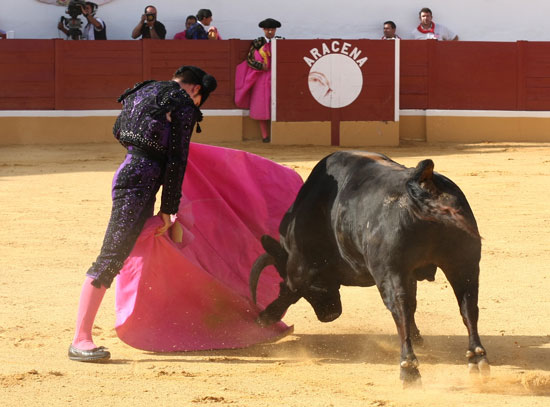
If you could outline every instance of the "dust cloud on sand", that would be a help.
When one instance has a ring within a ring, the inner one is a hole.
[[[134,349],[119,341],[114,330],[114,290],[108,291],[93,330],[98,343],[110,348],[114,359],[104,365],[70,362],[66,355],[72,336],[78,298],[84,274],[98,252],[110,212],[110,182],[125,152],[115,143],[114,144],[0,147],[0,201],[3,213],[0,232],[0,398],[3,406],[39,405],[126,406],[177,405],[292,406],[489,406],[512,405],[516,407],[549,406],[550,400],[550,220],[550,144],[485,143],[462,145],[411,144],[395,148],[374,148],[406,166],[415,166],[421,159],[432,158],[436,169],[456,182],[466,194],[478,221],[483,240],[480,295],[480,333],[491,364],[491,376],[486,380],[468,374],[466,360],[467,335],[453,293],[440,271],[433,283],[419,282],[417,321],[426,343],[415,350],[419,360],[423,386],[419,389],[403,390],[399,378],[399,345],[394,324],[375,288],[342,288],[343,316],[329,324],[319,323],[307,302],[301,301],[288,310],[284,320],[295,328],[293,333],[277,342],[236,350],[158,354]],[[328,147],[281,147],[253,141],[225,146],[250,151],[295,169],[304,179],[318,160],[336,149]]]

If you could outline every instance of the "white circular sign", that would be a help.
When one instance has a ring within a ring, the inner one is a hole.
[[[355,60],[345,55],[332,53],[319,58],[311,67],[308,77],[308,84],[310,92],[317,102],[324,106],[332,108],[339,108],[344,107],[352,103],[358,96],[362,90],[363,78],[361,70]]]

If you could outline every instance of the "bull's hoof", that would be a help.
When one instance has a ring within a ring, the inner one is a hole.
[[[404,389],[409,388],[418,388],[422,386],[421,377],[418,367],[419,364],[417,358],[411,359],[407,358],[406,360],[402,360],[400,364],[400,379],[402,380]]]
[[[328,313],[318,317],[319,321],[322,322],[331,322],[337,319],[341,314],[341,312],[331,312],[333,313]]]
[[[260,313],[260,314],[255,320],[257,324],[263,327],[266,327],[271,325],[279,321],[280,319],[275,318],[269,315],[264,313]]]
[[[486,356],[486,352],[483,348],[478,346],[474,351],[470,350],[467,351],[466,355],[468,359],[468,365],[469,373],[475,375],[481,374],[482,377],[490,377],[490,367],[489,362]]]
[[[402,380],[403,388],[404,389],[421,388],[422,386],[421,376],[419,372],[418,368],[410,368],[406,369],[401,367],[400,374],[400,379]]]

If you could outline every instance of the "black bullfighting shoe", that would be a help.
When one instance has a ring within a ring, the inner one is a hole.
[[[71,344],[68,351],[68,356],[70,360],[78,361],[83,362],[103,362],[109,359],[111,355],[109,351],[105,347],[101,346],[90,350],[81,350],[75,347]]]

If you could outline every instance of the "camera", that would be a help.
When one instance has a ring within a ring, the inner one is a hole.
[[[149,22],[151,22],[155,20],[155,14],[151,13],[147,13],[146,16],[146,20]]]
[[[80,15],[82,14],[82,9],[86,4],[87,3],[83,0],[71,0],[68,5],[68,7],[66,13],[68,14],[74,19]]]
[[[83,14],[82,10],[86,5],[86,1],[82,0],[70,0],[66,12],[70,17],[69,18],[62,16],[61,18],[61,22],[68,30],[68,36],[73,40],[78,40],[82,38],[82,22],[80,18],[77,18],[82,14]]]
[[[61,15],[61,22],[68,30],[68,36],[73,40],[78,40],[82,38],[82,32],[81,28],[82,26],[82,22],[79,18],[75,17],[71,18],[67,18]]]

